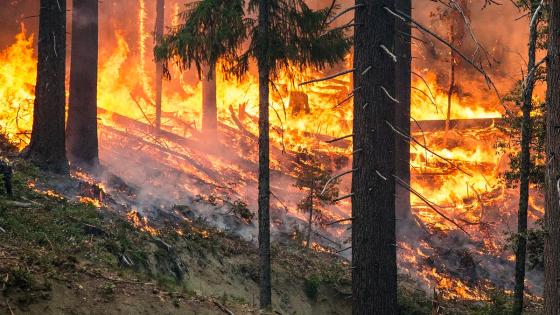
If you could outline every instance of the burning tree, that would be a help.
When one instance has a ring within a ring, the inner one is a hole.
[[[200,74],[202,65],[216,65],[220,59],[224,73],[240,78],[248,72],[250,60],[255,60],[258,68],[259,88],[259,161],[258,184],[260,275],[260,306],[265,309],[271,305],[270,225],[269,209],[270,203],[269,102],[270,84],[280,70],[289,70],[293,67],[300,69],[307,67],[323,68],[340,62],[349,51],[351,42],[342,28],[329,29],[328,21],[334,17],[338,6],[334,3],[328,8],[320,10],[311,10],[303,0],[249,0],[246,7],[245,0],[203,0],[190,6],[182,16],[185,22],[163,39],[155,50],[156,59],[162,59],[166,70],[168,60],[175,60],[183,69],[191,67],[194,62]],[[240,51],[246,40],[250,41],[246,50]],[[257,20],[246,17],[257,13]]]
[[[322,218],[322,210],[325,206],[334,204],[335,201],[339,194],[337,186],[338,180],[334,183],[327,183],[333,174],[317,157],[304,148],[296,154],[295,158],[297,177],[294,186],[302,190],[307,191],[307,196],[298,203],[298,209],[303,212],[309,214],[306,240],[306,245],[309,249],[311,238],[313,221]]]
[[[66,49],[66,0],[41,0],[40,7],[37,78],[33,116],[33,125],[31,139],[25,155],[43,168],[59,172],[66,172],[68,167],[67,163],[65,145],[65,75],[66,67],[65,63]]]

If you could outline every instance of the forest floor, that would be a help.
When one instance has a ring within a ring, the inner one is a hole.
[[[43,172],[23,160],[11,157],[10,162],[13,166],[14,197],[9,199],[2,193],[0,200],[0,314],[218,314],[351,314],[351,287],[349,262],[329,253],[322,253],[306,249],[293,240],[272,247],[273,275],[273,311],[258,311],[258,253],[255,244],[244,241],[235,236],[210,228],[203,222],[194,221],[183,225],[180,231],[173,227],[160,229],[156,236],[136,227],[126,215],[105,207],[98,207],[88,202],[71,201],[55,191],[47,188],[50,181],[76,181],[77,179]],[[432,314],[433,302],[412,279],[400,277],[399,304],[402,314]],[[507,314],[507,300],[500,294],[488,302],[441,301],[440,314]]]

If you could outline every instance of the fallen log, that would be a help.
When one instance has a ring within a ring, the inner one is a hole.
[[[478,129],[484,129],[489,128],[493,126],[502,122],[502,118],[477,118],[475,119],[454,119],[449,121],[449,129],[457,130]],[[411,132],[427,132],[444,131],[446,120],[418,120],[418,124],[411,124]]]

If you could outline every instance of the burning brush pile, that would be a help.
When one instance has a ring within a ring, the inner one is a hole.
[[[72,175],[91,185],[73,190],[61,186],[58,192],[101,207],[109,205],[118,210],[139,228],[153,235],[158,235],[158,227],[172,219],[176,222],[202,220],[217,228],[233,232],[249,241],[257,239],[257,226],[255,221],[257,182],[258,87],[256,77],[249,75],[241,81],[229,81],[217,72],[218,116],[218,140],[211,141],[199,131],[202,96],[201,83],[172,68],[174,81],[165,82],[161,131],[155,132],[153,94],[150,76],[154,71],[147,40],[147,26],[140,22],[137,30],[125,29],[114,32],[102,32],[107,43],[100,54],[99,103],[100,158],[106,172],[95,177],[76,170]],[[518,191],[506,187],[501,175],[508,167],[507,152],[498,151],[495,144],[505,136],[498,130],[502,110],[492,92],[480,90],[473,75],[467,71],[456,93],[449,97],[446,75],[418,63],[413,80],[411,125],[414,139],[411,143],[411,214],[398,220],[398,249],[400,272],[420,280],[427,290],[437,289],[445,298],[476,300],[487,299],[486,290],[495,286],[510,289],[513,284],[513,253],[508,247],[508,235],[515,231]],[[296,238],[304,241],[308,218],[301,205],[310,192],[295,185],[302,172],[298,159],[305,151],[313,154],[322,168],[334,175],[344,173],[351,168],[352,143],[349,139],[330,141],[352,133],[351,79],[349,75],[303,87],[292,83],[293,75],[280,76],[271,95],[271,208],[273,236],[279,241]],[[31,127],[36,65],[33,36],[24,29],[0,54],[0,121],[2,132],[21,149],[27,144]],[[350,178],[345,176],[334,182],[338,193],[316,213],[311,240],[312,248],[351,258],[350,222],[343,220],[352,216],[349,199],[338,200],[337,196],[349,195]],[[348,69],[352,61],[348,56],[346,63],[320,74],[310,70],[295,73],[296,83]],[[542,198],[534,194],[531,200],[529,213],[531,223],[543,216]],[[531,271],[528,275],[528,292],[538,295],[542,290],[540,273]],[[450,126],[446,126],[446,109],[452,107]],[[146,21],[145,12],[141,5],[138,19]]]

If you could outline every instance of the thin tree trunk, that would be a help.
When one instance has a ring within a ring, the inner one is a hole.
[[[395,64],[390,56],[381,46],[392,49],[395,43],[395,20],[383,7],[394,10],[395,0],[357,0],[356,4],[365,4],[365,6],[357,8],[355,16],[356,23],[354,61],[354,87],[358,89],[354,98],[354,150],[360,150],[354,154],[352,186],[352,215],[353,219],[352,238],[352,290],[353,314],[358,315],[366,314],[371,315],[379,314],[388,315],[397,314],[397,279],[395,223],[395,179],[395,135],[390,126],[395,124],[395,102],[390,99],[395,97]],[[361,73],[370,66],[373,68],[364,75]],[[364,107],[367,102],[370,106]]]
[[[270,183],[269,160],[269,91],[270,67],[268,47],[269,11],[270,0],[259,0],[258,32],[260,47],[260,55],[258,60],[259,90],[259,163],[258,186],[259,194],[258,199],[259,235],[260,277],[260,308],[269,308],[271,305],[271,263],[270,240],[270,218],[269,214],[270,200]]]
[[[308,221],[308,229],[307,234],[306,247],[309,248],[310,248],[311,236],[312,230],[313,210],[313,189],[312,187],[310,198],[310,205]]]
[[[79,164],[89,167],[96,167],[98,163],[97,105],[98,53],[98,0],[93,0],[73,1],[72,16],[72,38],[70,84],[68,119],[66,132],[68,157],[72,163]]]
[[[532,105],[532,97],[534,86],[534,74],[537,33],[537,21],[530,28],[530,32],[528,58],[528,75],[523,96],[522,115],[521,148],[520,175],[520,191],[518,215],[518,223],[516,251],[515,278],[513,315],[521,315],[523,310],[524,286],[526,267],[526,249],[527,241],[526,237],[527,231],[527,218],[529,191],[529,174],[531,165],[530,156],[530,146],[532,135],[532,121],[531,117]],[[532,6],[531,14],[532,17],[536,8]]]
[[[32,134],[30,144],[25,155],[42,168],[58,172],[66,172],[68,168],[65,147],[65,72],[66,42],[66,0],[41,0],[40,9],[38,51],[37,84],[36,83]]]
[[[202,120],[202,130],[207,136],[213,140],[217,139],[217,109],[216,86],[216,68],[215,63],[211,65],[207,66],[204,73],[204,77],[202,85],[203,93]]]
[[[560,190],[560,0],[549,0],[549,36],[547,70],[547,130],[546,134],[547,170],[546,175],[545,226],[546,232],[545,236],[544,261],[545,268],[544,305],[544,315],[560,315],[560,206],[559,202]]]
[[[395,123],[405,134],[410,135],[411,129],[410,121],[411,99],[411,28],[410,24],[397,20],[395,25],[396,31],[395,54],[400,57],[396,66],[396,80],[395,84],[396,96],[400,103],[395,105]],[[410,144],[397,136],[395,153],[396,165],[396,175],[410,185]],[[401,186],[396,185],[396,215],[403,228],[414,223],[411,211],[410,200],[410,192]],[[410,16],[411,14],[411,0],[396,0],[396,8]]]
[[[158,132],[161,128],[162,102],[162,96],[163,74],[163,61],[156,62],[156,96],[155,94],[156,114],[155,127]],[[156,9],[156,24],[155,31],[156,41],[163,37],[164,29],[165,5],[165,0],[157,0]]]

